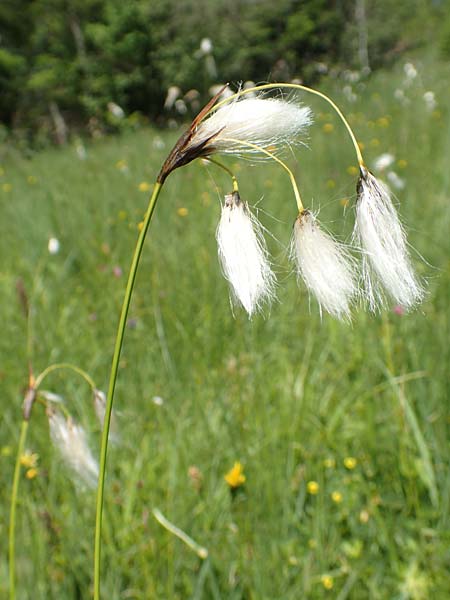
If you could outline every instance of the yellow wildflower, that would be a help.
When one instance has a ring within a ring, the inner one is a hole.
[[[350,202],[348,198],[342,198],[340,201],[340,205],[345,208],[346,207],[348,206]]]
[[[328,179],[326,183],[326,187],[329,189],[332,189],[336,187],[336,183],[334,179]]]
[[[29,185],[34,185],[36,184],[38,180],[37,179],[34,175],[30,175],[28,176],[27,177],[27,181]]]
[[[388,127],[390,122],[388,117],[382,116],[384,117],[380,117],[377,121],[377,123],[380,127],[384,128]]]
[[[184,217],[188,215],[188,209],[184,207],[181,207],[177,209],[177,214],[182,217]]]
[[[6,457],[11,455],[12,454],[12,450],[11,446],[3,446],[1,449],[1,453],[0,451],[1,456]]]
[[[323,463],[326,468],[334,468],[336,463],[335,459],[331,457],[324,459]]]
[[[151,189],[151,185],[147,182],[144,181],[140,183],[138,187],[139,191],[143,192],[147,192]]]
[[[408,163],[407,162],[405,159],[399,159],[397,163],[397,164],[400,169],[402,169],[406,168]]]
[[[322,128],[325,134],[326,133],[330,133],[334,131],[334,125],[331,123],[325,123]]]
[[[37,466],[39,456],[37,453],[33,453],[27,450],[24,454],[21,455],[20,460],[20,464],[25,467],[29,469],[34,468]]]
[[[344,459],[344,465],[347,469],[352,470],[356,467],[357,463],[357,459],[349,456]]]
[[[343,499],[342,493],[338,491],[333,491],[331,494],[331,500],[337,504],[341,503]]]
[[[370,146],[374,148],[379,146],[380,144],[380,140],[377,138],[372,138],[370,141]]]
[[[317,495],[319,491],[319,484],[315,481],[309,481],[307,484],[307,490],[309,494],[313,495]]]
[[[246,478],[243,472],[243,467],[241,463],[237,461],[234,465],[231,470],[227,472],[224,478],[230,487],[234,489],[239,487],[245,483]]]
[[[352,176],[356,176],[359,172],[359,170],[355,165],[351,165],[347,167],[347,173]]]
[[[127,211],[123,210],[120,210],[118,214],[118,216],[119,220],[123,221],[126,220],[127,216]]]
[[[4,183],[2,187],[2,188],[5,193],[7,193],[11,192],[12,188],[12,185],[9,183]]]
[[[322,575],[321,580],[323,586],[326,590],[330,590],[333,588],[334,584],[333,578],[329,575]]]
[[[27,479],[31,479],[30,480],[34,478],[38,475],[38,469],[36,468],[31,468],[27,470],[25,475]]]

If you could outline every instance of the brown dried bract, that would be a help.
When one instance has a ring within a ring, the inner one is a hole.
[[[187,131],[183,133],[168,156],[162,167],[157,179],[158,183],[163,184],[168,175],[175,169],[185,165],[195,159],[211,153],[214,148],[208,143],[221,132],[218,131],[198,144],[193,144],[192,141],[199,124],[216,102],[228,85],[227,84],[211,99],[195,118]]]

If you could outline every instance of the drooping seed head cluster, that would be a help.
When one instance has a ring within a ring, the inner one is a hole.
[[[297,274],[305,283],[308,290],[316,297],[320,307],[336,317],[350,320],[352,304],[361,299],[374,311],[383,307],[387,296],[408,311],[424,298],[424,289],[413,270],[407,246],[406,237],[392,202],[389,189],[365,168],[359,147],[347,121],[335,104],[328,99],[346,126],[355,148],[360,168],[356,206],[356,221],[351,245],[347,246],[337,241],[320,226],[315,216],[303,206],[294,175],[279,157],[279,150],[299,144],[299,137],[312,121],[310,109],[297,103],[295,99],[271,98],[260,95],[252,98],[245,97],[246,89],[215,106],[216,97],[207,105],[177,143],[163,166],[158,181],[162,183],[171,171],[199,157],[209,157],[214,154],[263,156],[273,159],[287,171],[292,183],[299,213],[294,225],[290,252]],[[232,297],[244,307],[250,317],[266,303],[270,303],[275,297],[275,276],[271,267],[261,225],[237,192],[237,183],[234,177],[233,193],[225,197],[217,232],[218,252],[224,275],[230,284]],[[323,93],[312,91],[326,99]]]

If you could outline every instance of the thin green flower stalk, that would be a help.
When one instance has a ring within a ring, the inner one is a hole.
[[[330,104],[344,124],[354,147],[363,183],[368,181],[368,174],[356,137],[339,107],[325,93],[297,84],[281,83],[262,85],[240,91],[224,100],[219,99],[226,86],[206,105],[179,139],[163,164],[156,180],[132,258],[119,320],[114,349],[104,415],[104,423],[101,442],[99,475],[96,506],[94,561],[94,600],[100,600],[101,568],[101,537],[107,454],[111,416],[120,357],[127,317],[132,297],[136,276],[146,236],[158,197],[167,178],[173,171],[197,159],[205,159],[226,171],[233,180],[233,193],[226,195],[218,230],[219,252],[225,275],[232,285],[241,303],[250,315],[261,306],[261,300],[272,298],[272,275],[260,226],[252,220],[247,205],[240,197],[236,178],[230,169],[211,157],[216,154],[253,157],[259,154],[268,157],[284,168],[289,175],[296,199],[298,214],[293,233],[292,254],[298,273],[326,310],[337,317],[348,319],[350,303],[358,294],[358,287],[355,282],[354,263],[343,246],[319,228],[316,218],[304,206],[293,173],[277,155],[279,150],[292,149],[311,122],[311,111],[296,100],[263,96],[241,99],[250,93],[287,89],[302,90],[316,95]],[[248,249],[252,257],[246,264],[239,264]],[[236,273],[240,283],[235,287],[232,273]],[[251,280],[246,290],[245,279]]]
[[[17,449],[11,494],[9,523],[8,540],[9,578],[9,596],[10,600],[16,600],[16,570],[15,566],[16,558],[16,520],[21,468],[21,457],[23,456],[33,408],[36,403],[42,404],[47,411],[50,403],[45,400],[46,392],[39,396],[39,389],[45,379],[49,374],[59,370],[71,370],[80,376],[88,383],[94,394],[97,389],[93,380],[83,369],[69,363],[56,363],[49,366],[35,378],[30,367],[29,380],[27,390],[24,397],[22,412],[23,415],[20,430],[19,440]],[[67,419],[70,419],[70,415],[65,407],[61,404],[60,409]]]

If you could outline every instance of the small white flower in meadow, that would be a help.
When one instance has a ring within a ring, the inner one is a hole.
[[[353,90],[351,85],[345,85],[343,88],[343,93],[345,97],[349,102],[354,103],[358,98],[357,94],[355,94]]]
[[[202,53],[206,55],[211,53],[213,49],[213,45],[211,39],[207,38],[203,38],[200,43],[200,49]]]
[[[157,406],[161,406],[164,404],[164,400],[162,397],[158,396],[154,396],[152,399],[153,403]]]
[[[386,175],[386,177],[390,185],[394,188],[398,190],[402,190],[405,188],[406,184],[405,180],[398,175],[395,171],[389,171]]]
[[[57,255],[60,249],[60,243],[58,239],[54,237],[50,237],[48,241],[48,252],[52,255]]]
[[[238,193],[234,192],[226,196],[216,234],[218,245],[218,253],[224,275],[230,284],[233,298],[238,301],[245,309],[250,317],[266,302],[270,303],[275,297],[275,277],[269,264],[267,249],[260,224],[250,211],[246,202],[242,201]]]
[[[395,160],[395,158],[392,154],[388,153],[384,153],[377,157],[373,163],[373,167],[375,171],[377,171],[382,172],[393,164]]]
[[[395,90],[394,94],[394,98],[401,104],[405,106],[409,104],[410,102],[409,98],[406,96],[404,90],[400,88],[399,88]]]
[[[76,143],[75,148],[78,158],[83,161],[87,159],[87,152],[85,147],[82,141],[80,140],[79,139]]]
[[[427,110],[431,113],[437,106],[437,104],[434,92],[432,91],[428,91],[424,93],[423,98],[425,102]]]
[[[311,121],[311,112],[309,108],[300,105],[296,102],[279,99],[257,97],[259,98],[246,98],[225,104],[200,123],[190,143],[194,147],[204,147],[210,153],[217,152],[237,154],[256,153],[256,149],[246,146],[245,142],[265,148],[270,148],[272,152],[280,147],[287,147],[299,143],[298,136],[303,133]]]
[[[362,259],[363,279],[369,308],[374,311],[385,304],[382,286],[395,301],[406,309],[410,309],[424,298],[424,290],[413,271],[407,246],[406,236],[391,199],[389,189],[375,178],[367,169],[361,169],[361,176],[358,183],[358,196],[356,204],[356,220],[354,232],[354,242],[363,250]]]
[[[175,102],[179,96],[180,96],[181,92],[180,88],[177,86],[170,86],[168,89],[166,97],[164,104],[164,109],[169,110],[174,106]]]
[[[306,209],[296,219],[294,226],[290,252],[291,259],[295,262],[297,273],[304,281],[309,291],[314,294],[321,307],[334,316],[343,319],[350,319],[350,304],[357,296],[358,292],[355,260],[349,254],[344,245],[339,243],[321,229],[314,215]]]
[[[113,102],[108,102],[107,107],[109,112],[115,117],[119,119],[121,119],[125,117],[125,113],[123,109],[117,104]]]
[[[417,71],[415,67],[412,63],[409,62],[404,65],[404,72],[406,76],[406,82],[409,83],[413,81],[417,76],[418,75]]]
[[[175,107],[176,112],[181,115],[182,115],[186,114],[187,110],[187,108],[186,104],[183,99],[180,98],[176,100],[174,105]]]
[[[72,418],[65,418],[59,413],[51,409],[47,409],[51,439],[61,454],[67,464],[85,485],[92,488],[96,486],[98,477],[98,465],[91,452],[87,443],[86,435],[83,428],[75,423]]]

